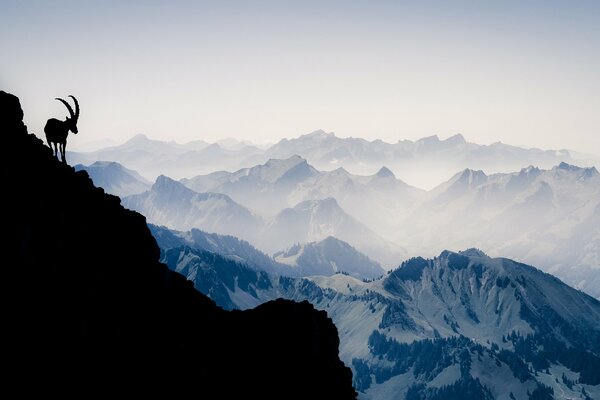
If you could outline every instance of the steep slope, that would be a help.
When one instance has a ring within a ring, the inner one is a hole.
[[[267,225],[261,239],[260,246],[271,252],[277,251],[283,248],[287,248],[297,243],[319,241],[331,236],[335,237],[348,243],[364,254],[381,263],[384,267],[388,267],[399,264],[403,259],[406,253],[404,249],[399,246],[387,241],[345,212],[333,198],[301,202],[292,208],[284,209],[271,221]]]
[[[189,189],[182,184],[167,177],[160,175],[148,192],[123,198],[123,205],[146,216],[149,222],[170,227],[174,229],[185,230],[196,228],[223,234],[231,234],[247,240],[254,237],[255,233],[262,229],[263,221],[249,210],[233,201],[229,196],[218,193],[197,193]]]
[[[292,266],[296,270],[300,271],[299,275],[304,276],[318,275],[329,276],[339,272],[348,274],[359,279],[371,279],[381,277],[385,272],[378,263],[359,252],[347,243],[330,236],[321,241],[302,244],[297,244],[286,250],[274,254],[275,261]]]
[[[350,385],[351,375],[337,357],[338,340],[335,327],[323,312],[316,311],[307,303],[297,303],[281,300],[267,303],[247,312],[225,312],[193,288],[181,275],[171,272],[158,261],[159,250],[142,216],[120,206],[119,199],[95,187],[85,171],[78,172],[53,158],[51,150],[33,135],[29,135],[22,122],[23,114],[17,97],[0,92],[0,130],[11,151],[0,159],[0,169],[7,194],[2,198],[6,213],[3,223],[6,230],[3,287],[4,305],[2,359],[6,392],[17,390],[20,396],[82,396],[91,391],[97,394],[131,393],[136,396],[164,393],[176,398],[189,397],[190,392],[201,398],[212,398],[218,392],[226,396],[260,398],[280,398],[282,392],[291,390],[299,398],[354,398],[354,391]],[[170,367],[186,365],[174,374]]]
[[[150,189],[151,183],[140,175],[135,171],[126,168],[117,162],[103,161],[98,161],[88,166],[78,164],[74,166],[76,171],[82,170],[86,171],[96,186],[101,187],[108,193],[118,196],[122,198],[127,196],[141,193]]]
[[[264,271],[253,268],[247,263],[209,251],[201,249],[196,249],[186,246],[166,248],[161,253],[161,261],[168,265],[171,269],[185,276],[193,283],[195,288],[217,302],[219,306],[227,310],[240,309],[246,310],[256,307],[265,302],[280,297],[277,291],[273,290],[272,280],[277,278],[273,275],[269,275]]]
[[[251,289],[244,291],[240,285],[226,291],[213,284],[207,289],[216,288],[214,295],[226,293],[231,304],[241,308],[275,297],[308,300],[331,315],[340,333],[340,356],[347,365],[353,365],[355,386],[362,392],[361,398],[382,400],[399,398],[420,399],[504,399],[599,398],[600,391],[600,302],[585,294],[569,287],[554,277],[529,266],[501,258],[491,258],[477,250],[472,249],[459,253],[445,251],[434,259],[412,258],[380,280],[366,283],[345,275],[299,279],[282,277],[233,279],[222,272],[219,281],[244,282]],[[177,257],[171,256],[169,267],[177,268]],[[246,276],[236,268],[226,268],[237,276]],[[219,276],[217,272],[204,271],[204,275]]]

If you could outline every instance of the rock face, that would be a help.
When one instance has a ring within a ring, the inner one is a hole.
[[[119,199],[94,186],[88,175],[54,159],[51,151],[22,124],[23,113],[17,97],[0,91],[0,133],[8,146],[0,162],[2,178],[5,183],[3,196],[5,257],[2,263],[3,325],[2,361],[8,374],[4,378],[24,396],[31,394],[62,394],[131,393],[136,395],[168,391],[170,397],[218,397],[273,398],[287,397],[352,399],[357,395],[351,385],[351,371],[339,361],[337,330],[324,311],[317,311],[308,302],[274,301],[245,312],[226,312],[193,288],[191,283],[159,262],[159,249],[142,216],[121,207]]]

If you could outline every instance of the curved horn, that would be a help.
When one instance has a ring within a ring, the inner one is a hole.
[[[68,96],[73,99],[75,106],[75,114],[74,118],[76,122],[79,116],[80,110],[79,105],[77,100],[74,96],[70,95]]]
[[[62,102],[67,108],[70,114],[72,119],[76,119],[75,115],[72,108],[71,107],[66,101],[60,98],[56,98],[56,100],[58,100]]]

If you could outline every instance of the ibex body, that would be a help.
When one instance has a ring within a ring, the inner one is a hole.
[[[77,100],[73,95],[68,95],[73,99],[75,106],[75,113],[69,104],[64,100],[60,98],[55,98],[62,102],[67,108],[70,114],[70,117],[66,117],[64,121],[53,118],[49,119],[46,124],[44,130],[48,144],[54,150],[54,154],[57,158],[60,150],[62,162],[66,162],[65,151],[68,133],[71,130],[74,134],[78,134],[77,124],[79,113],[79,105]]]

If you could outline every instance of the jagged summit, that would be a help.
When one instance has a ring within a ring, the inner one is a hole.
[[[468,143],[467,142],[463,135],[459,133],[458,133],[444,140],[445,143],[457,145]]]
[[[482,250],[475,248],[471,248],[461,251],[459,251],[459,254],[472,257],[488,257],[486,253],[485,254]]]
[[[579,171],[583,168],[573,165],[569,164],[565,162],[561,162],[556,168],[568,171]]]
[[[194,192],[186,187],[182,184],[178,182],[171,178],[164,175],[159,175],[156,179],[152,187],[152,190],[157,191],[167,190],[170,191],[175,190],[187,194],[193,194]]]
[[[594,167],[581,167],[563,162],[552,169],[557,173],[562,173],[560,172],[567,173],[576,174],[579,179],[583,179],[594,178],[600,176],[598,170]]]

